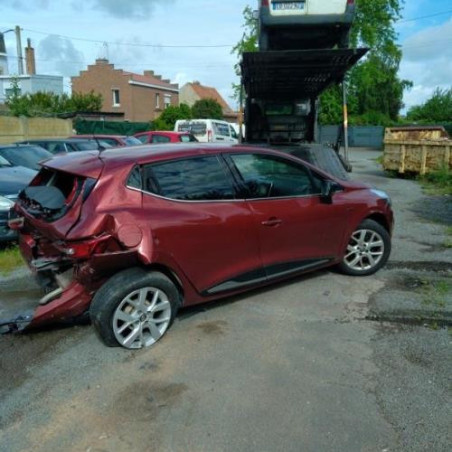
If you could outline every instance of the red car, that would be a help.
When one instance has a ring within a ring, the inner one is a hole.
[[[174,143],[178,143],[197,142],[198,140],[191,134],[187,132],[160,131],[148,131],[144,132],[138,133],[134,135],[141,143],[146,144],[153,144]]]
[[[133,136],[118,135],[100,134],[87,134],[83,135],[75,135],[69,138],[76,139],[85,139],[98,140],[103,143],[107,143],[110,147],[117,147],[132,146],[141,145],[142,143]]]
[[[139,348],[152,345],[166,332],[180,307],[203,303],[334,264],[349,275],[370,275],[386,264],[390,252],[393,217],[390,200],[386,194],[360,183],[339,181],[298,159],[276,151],[240,146],[178,144],[147,147],[67,155],[47,161],[32,183],[20,195],[15,208],[17,217],[9,224],[20,232],[20,249],[32,271],[47,290],[33,314],[0,323],[6,331],[19,330],[79,316],[89,312],[96,331],[107,345]]]

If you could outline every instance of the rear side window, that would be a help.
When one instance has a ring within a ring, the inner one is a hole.
[[[180,200],[196,201],[209,200],[226,200],[235,198],[235,191],[229,174],[219,159],[215,156],[209,156],[149,165],[145,171],[145,190],[171,199]]]

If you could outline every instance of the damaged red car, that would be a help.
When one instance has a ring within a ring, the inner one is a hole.
[[[386,194],[360,183],[339,180],[294,157],[275,151],[237,145],[229,147],[194,143],[134,148],[70,154],[47,161],[31,184],[20,195],[11,224],[20,233],[20,249],[31,270],[46,292],[33,311],[0,321],[2,331],[20,331],[89,314],[96,331],[106,344],[134,349],[152,345],[162,337],[174,319],[179,308],[224,297],[309,271],[335,265],[348,275],[371,275],[385,264],[390,254],[393,217],[390,200]]]

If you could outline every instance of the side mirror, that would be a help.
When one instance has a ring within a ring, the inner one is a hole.
[[[332,196],[335,191],[336,185],[335,183],[329,180],[326,180],[322,181],[321,189],[321,193],[320,200],[326,204],[332,204]]]

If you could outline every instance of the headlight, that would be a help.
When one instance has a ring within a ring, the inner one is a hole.
[[[371,189],[371,192],[378,196],[379,198],[384,199],[386,200],[389,206],[392,206],[392,201],[389,195],[385,192],[381,190],[375,189]]]
[[[3,196],[0,196],[0,209],[3,210],[9,210],[14,204],[14,202],[7,198]]]

